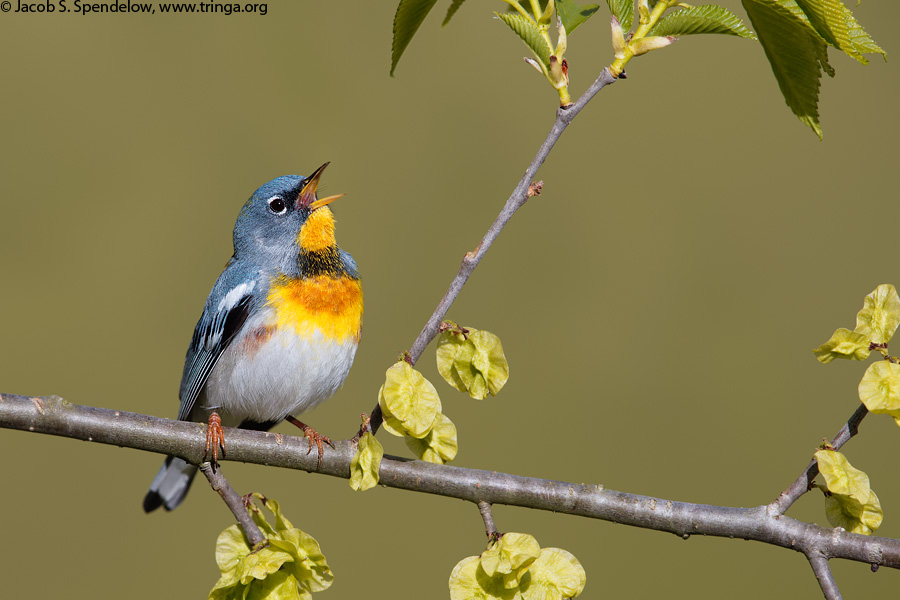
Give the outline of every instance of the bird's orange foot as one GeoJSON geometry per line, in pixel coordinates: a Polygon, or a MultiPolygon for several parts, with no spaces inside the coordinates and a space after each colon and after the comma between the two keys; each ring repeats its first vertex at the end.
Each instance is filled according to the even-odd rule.
{"type": "Polygon", "coordinates": [[[333,441],[329,438],[320,434],[313,428],[290,415],[285,419],[302,430],[308,441],[309,446],[307,454],[312,451],[313,443],[316,444],[318,451],[317,470],[321,467],[321,463],[324,450],[323,444],[328,444],[331,448],[335,448],[333,441]]]}
{"type": "Polygon", "coordinates": [[[213,471],[218,468],[218,463],[219,451],[221,448],[221,454],[224,459],[225,455],[225,444],[224,431],[222,427],[221,419],[217,412],[213,411],[210,416],[208,424],[205,447],[206,457],[212,456],[213,471]]]}

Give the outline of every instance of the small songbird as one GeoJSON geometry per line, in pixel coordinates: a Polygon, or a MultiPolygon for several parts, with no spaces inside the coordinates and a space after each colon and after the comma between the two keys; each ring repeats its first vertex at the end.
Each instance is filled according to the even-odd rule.
{"type": "MultiPolygon", "coordinates": [[[[317,199],[316,189],[327,162],[307,178],[291,175],[279,177],[258,188],[238,215],[233,235],[234,253],[211,290],[187,352],[181,384],[179,420],[208,422],[207,449],[216,461],[220,445],[224,453],[223,425],[265,431],[286,418],[304,429],[310,445],[317,444],[321,460],[322,442],[332,442],[293,417],[329,399],[345,381],[354,359],[360,337],[363,303],[359,271],[353,258],[336,245],[334,216],[328,204],[343,195],[317,199]]],[[[142,505],[147,513],[161,506],[172,511],[184,498],[199,467],[170,455],[151,485],[142,505]]]]}

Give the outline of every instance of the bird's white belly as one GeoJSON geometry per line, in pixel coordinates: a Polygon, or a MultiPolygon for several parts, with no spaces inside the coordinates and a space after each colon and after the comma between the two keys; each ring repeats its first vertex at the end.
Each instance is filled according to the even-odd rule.
{"type": "Polygon", "coordinates": [[[247,418],[257,422],[280,421],[290,414],[297,415],[316,406],[331,397],[344,382],[352,365],[357,348],[357,342],[349,338],[343,341],[327,339],[316,329],[311,336],[301,337],[292,329],[271,331],[266,337],[264,316],[248,320],[241,333],[233,340],[211,372],[201,399],[205,409],[222,408],[239,422],[247,418]]]}

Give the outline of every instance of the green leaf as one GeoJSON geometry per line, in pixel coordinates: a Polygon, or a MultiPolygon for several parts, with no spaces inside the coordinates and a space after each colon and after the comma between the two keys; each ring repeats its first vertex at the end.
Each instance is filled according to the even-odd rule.
{"type": "Polygon", "coordinates": [[[368,430],[360,439],[356,453],[351,461],[350,470],[351,470],[350,487],[356,491],[363,491],[373,488],[378,484],[380,463],[383,458],[384,451],[382,445],[368,430]]]}
{"type": "Polygon", "coordinates": [[[494,12],[495,15],[512,29],[525,43],[532,51],[537,59],[546,67],[549,69],[550,61],[550,56],[553,50],[543,36],[538,26],[534,20],[529,19],[518,13],[500,13],[494,12]]]}
{"type": "Polygon", "coordinates": [[[848,19],[848,23],[850,31],[850,39],[851,43],[859,52],[871,54],[877,53],[882,55],[883,59],[887,62],[887,56],[885,51],[881,48],[874,41],[864,30],[853,15],[849,12],[848,19]]]}
{"type": "Polygon", "coordinates": [[[755,40],[756,36],[743,23],[736,15],[722,7],[714,5],[700,5],[673,12],[662,18],[650,31],[647,35],[658,36],[674,36],[709,33],[733,35],[749,39],[755,40]]]}
{"type": "Polygon", "coordinates": [[[822,134],[818,112],[818,100],[822,65],[827,65],[825,42],[814,30],[794,0],[741,0],[771,66],[786,103],[795,115],[815,132],[821,140],[822,134]]]}
{"type": "Polygon", "coordinates": [[[607,0],[611,14],[615,16],[619,22],[624,32],[628,32],[631,28],[633,23],[635,11],[634,4],[634,0],[607,0]]]}
{"type": "Polygon", "coordinates": [[[859,24],[842,0],[795,0],[806,15],[811,25],[825,41],[863,64],[869,63],[863,53],[879,53],[886,57],[885,53],[872,39],[859,24]]]}
{"type": "Polygon", "coordinates": [[[440,414],[431,430],[424,438],[419,439],[407,435],[404,440],[406,444],[420,459],[437,464],[446,464],[454,459],[458,451],[458,444],[457,429],[450,419],[444,415],[440,414]]]}
{"type": "Polygon", "coordinates": [[[446,26],[464,2],[466,0],[453,0],[447,12],[444,20],[442,24],[442,27],[446,26]]]}
{"type": "Polygon", "coordinates": [[[577,27],[588,19],[599,9],[599,5],[593,4],[589,4],[581,6],[577,5],[573,0],[556,0],[556,9],[567,35],[571,34],[577,27]]]}
{"type": "Polygon", "coordinates": [[[441,412],[441,404],[440,399],[433,385],[402,359],[387,370],[385,383],[379,392],[379,402],[385,417],[384,425],[386,430],[395,435],[422,438],[426,436],[433,426],[441,412]]]}
{"type": "Polygon", "coordinates": [[[859,384],[858,391],[860,399],[870,412],[881,414],[888,414],[896,418],[900,416],[900,365],[884,361],[879,361],[870,365],[859,384]]]}
{"type": "Polygon", "coordinates": [[[855,331],[871,338],[872,342],[879,344],[889,342],[900,323],[900,297],[892,284],[881,284],[875,290],[866,296],[863,309],[858,312],[855,331]]]}
{"type": "Polygon", "coordinates": [[[565,550],[557,548],[543,548],[538,559],[529,567],[527,580],[523,578],[522,585],[522,600],[542,600],[546,598],[574,598],[582,592],[586,582],[586,574],[583,567],[574,555],[565,550]]]}
{"type": "Polygon", "coordinates": [[[437,0],[400,0],[395,15],[393,25],[392,60],[390,74],[392,76],[403,53],[425,18],[435,5],[437,0]]]}
{"type": "Polygon", "coordinates": [[[853,497],[839,494],[833,494],[827,497],[825,506],[826,516],[830,524],[835,527],[840,527],[850,532],[869,535],[880,527],[883,520],[883,512],[877,495],[872,491],[867,502],[862,503],[853,497]]]}
{"type": "Polygon", "coordinates": [[[862,333],[852,332],[845,328],[838,328],[829,340],[814,350],[818,360],[826,365],[836,358],[846,359],[863,360],[867,358],[871,352],[869,348],[871,339],[862,333]]]}

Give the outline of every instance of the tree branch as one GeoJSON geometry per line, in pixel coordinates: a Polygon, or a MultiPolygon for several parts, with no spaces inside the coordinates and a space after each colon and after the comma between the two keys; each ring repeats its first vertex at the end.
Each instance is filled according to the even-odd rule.
{"type": "MultiPolygon", "coordinates": [[[[765,505],[752,508],[723,507],[672,501],[606,489],[601,485],[568,483],[502,473],[435,464],[385,455],[380,468],[380,485],[467,500],[474,503],[506,504],[594,518],[652,530],[670,532],[686,539],[693,535],[706,535],[758,541],[802,552],[807,556],[844,559],[900,569],[900,540],[849,533],[839,528],[830,529],[770,513],[765,505]]],[[[0,427],[43,433],[179,456],[197,465],[204,460],[205,425],[72,404],[56,396],[35,398],[0,394],[0,427]]],[[[228,460],[302,470],[347,478],[355,447],[347,440],[326,452],[317,471],[317,456],[307,453],[306,438],[228,428],[228,460]]]]}
{"type": "MultiPolygon", "coordinates": [[[[538,193],[532,186],[533,179],[565,129],[595,95],[602,89],[618,79],[605,67],[600,75],[575,103],[567,107],[558,109],[553,126],[520,180],[491,226],[475,250],[466,253],[457,274],[418,336],[410,348],[408,361],[412,366],[418,361],[425,349],[438,333],[441,322],[473,272],[516,211],[525,204],[529,197],[538,193]]],[[[370,423],[373,434],[377,431],[383,421],[380,407],[377,403],[370,416],[370,423]]],[[[358,440],[364,431],[360,430],[354,440],[358,440]]]]}
{"type": "Polygon", "coordinates": [[[202,462],[199,467],[200,471],[206,476],[211,486],[220,496],[233,514],[244,533],[250,547],[255,549],[268,541],[251,517],[244,503],[243,499],[231,486],[222,473],[221,468],[213,470],[211,462],[202,462]]]}
{"type": "Polygon", "coordinates": [[[492,541],[499,539],[500,535],[495,525],[492,512],[491,504],[485,501],[481,501],[477,503],[478,508],[484,522],[486,536],[492,541]]]}
{"type": "MultiPolygon", "coordinates": [[[[774,516],[783,515],[797,499],[806,493],[819,472],[817,461],[813,459],[793,483],[773,502],[769,506],[770,513],[774,516]]],[[[858,427],[864,417],[868,414],[868,410],[864,404],[861,404],[851,416],[831,442],[830,446],[835,450],[839,450],[842,446],[858,433],[858,427]]]]}
{"type": "Polygon", "coordinates": [[[572,105],[566,108],[558,108],[553,126],[501,211],[475,250],[466,254],[458,272],[444,295],[411,347],[410,354],[413,365],[419,359],[430,341],[434,339],[447,312],[471,274],[478,265],[513,215],[529,199],[531,185],[537,173],[565,129],[595,95],[602,89],[617,80],[606,67],[600,75],[582,96],[572,105]]]}
{"type": "Polygon", "coordinates": [[[842,596],[838,588],[836,581],[830,568],[828,559],[821,556],[807,556],[818,582],[824,594],[826,600],[842,600],[842,596]]]}

